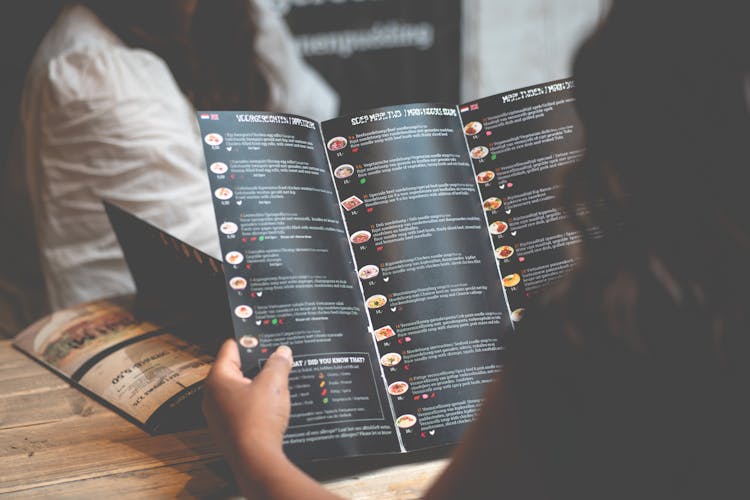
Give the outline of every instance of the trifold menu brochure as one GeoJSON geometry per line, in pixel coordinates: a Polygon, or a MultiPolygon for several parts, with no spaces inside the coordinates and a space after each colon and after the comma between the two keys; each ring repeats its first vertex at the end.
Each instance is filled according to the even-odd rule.
{"type": "Polygon", "coordinates": [[[457,442],[481,405],[486,388],[502,367],[505,339],[523,317],[528,300],[567,272],[574,264],[566,249],[581,242],[581,233],[565,229],[560,222],[568,216],[560,204],[560,187],[552,173],[581,159],[582,138],[574,110],[571,80],[563,80],[455,106],[434,103],[405,105],[376,109],[319,123],[299,116],[253,112],[202,112],[198,113],[222,251],[231,316],[247,374],[254,374],[279,344],[293,347],[295,363],[291,376],[292,417],[286,437],[287,451],[307,457],[406,451],[457,442]]]}
{"type": "Polygon", "coordinates": [[[403,452],[458,442],[480,406],[487,387],[502,368],[506,340],[522,317],[530,300],[576,265],[572,250],[585,236],[567,226],[558,173],[582,158],[582,134],[574,109],[571,80],[561,80],[490,97],[462,105],[414,104],[375,109],[320,123],[299,116],[260,112],[198,112],[222,253],[221,262],[110,204],[106,207],[138,288],[137,297],[100,301],[53,313],[17,336],[17,346],[153,432],[167,431],[199,421],[198,397],[218,342],[233,334],[238,342],[245,374],[254,376],[278,345],[290,345],[295,355],[290,380],[292,416],[285,438],[285,452],[298,461],[358,455],[403,452]]]}

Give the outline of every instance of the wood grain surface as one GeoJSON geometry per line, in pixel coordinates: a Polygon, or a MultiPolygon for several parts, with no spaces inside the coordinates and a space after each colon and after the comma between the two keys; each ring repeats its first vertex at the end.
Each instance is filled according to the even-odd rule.
{"type": "MultiPolygon", "coordinates": [[[[18,497],[89,498],[229,498],[237,495],[230,472],[205,429],[153,436],[87,396],[51,372],[12,347],[10,341],[0,339],[0,493],[18,497]]],[[[305,467],[311,475],[323,481],[327,488],[347,498],[418,499],[446,464],[446,449],[407,456],[367,457],[315,464],[305,467]]]]}

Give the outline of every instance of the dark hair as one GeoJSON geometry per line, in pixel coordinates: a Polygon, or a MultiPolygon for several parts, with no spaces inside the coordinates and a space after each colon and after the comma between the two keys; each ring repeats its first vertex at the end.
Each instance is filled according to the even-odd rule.
{"type": "Polygon", "coordinates": [[[743,3],[726,0],[690,2],[615,0],[607,19],[581,47],[574,64],[578,109],[588,138],[584,161],[566,174],[568,208],[603,197],[609,208],[592,207],[590,215],[573,217],[572,222],[580,230],[593,222],[608,231],[604,241],[585,241],[581,255],[583,264],[537,308],[545,311],[530,312],[518,338],[508,376],[520,413],[524,442],[529,442],[551,497],[657,498],[723,496],[743,484],[748,413],[744,401],[750,379],[750,317],[746,288],[749,276],[750,237],[743,169],[750,167],[749,41],[743,3]]]}
{"type": "Polygon", "coordinates": [[[253,2],[246,0],[196,0],[194,12],[187,8],[188,2],[177,0],[131,0],[125,1],[85,0],[85,4],[116,34],[128,45],[152,51],[165,60],[181,89],[197,109],[266,109],[269,98],[269,85],[263,73],[255,47],[257,27],[256,13],[253,2]]]}
{"type": "MultiPolygon", "coordinates": [[[[573,217],[578,227],[597,222],[611,231],[602,248],[592,241],[585,245],[584,266],[576,278],[590,282],[595,275],[602,279],[600,286],[610,286],[615,272],[658,274],[663,284],[672,283],[671,292],[686,307],[690,301],[707,314],[732,314],[745,308],[738,292],[746,286],[750,268],[745,262],[750,250],[750,228],[742,170],[750,165],[750,53],[750,40],[739,5],[729,0],[691,2],[676,9],[673,1],[650,2],[638,1],[616,1],[605,23],[584,43],[575,60],[577,105],[587,136],[587,154],[582,164],[569,172],[567,202],[571,206],[604,196],[609,208],[600,210],[592,206],[592,219],[573,217]]],[[[733,354],[716,342],[710,352],[724,365],[733,354]]],[[[639,343],[655,340],[634,337],[639,343]]],[[[642,337],[643,327],[632,335],[642,337]]]]}

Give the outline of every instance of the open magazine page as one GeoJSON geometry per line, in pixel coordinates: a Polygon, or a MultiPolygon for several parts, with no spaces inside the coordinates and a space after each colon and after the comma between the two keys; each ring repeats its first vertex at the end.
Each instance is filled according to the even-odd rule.
{"type": "Polygon", "coordinates": [[[173,333],[180,327],[164,327],[170,321],[159,323],[142,318],[154,316],[153,311],[140,311],[133,296],[92,302],[59,311],[41,319],[19,334],[14,341],[15,346],[122,412],[137,423],[154,432],[192,426],[199,420],[195,395],[208,372],[212,358],[173,333]]]}
{"type": "Polygon", "coordinates": [[[241,112],[201,112],[199,116],[224,263],[229,307],[246,374],[254,375],[277,346],[284,344],[293,348],[295,365],[290,377],[292,412],[284,447],[291,457],[302,460],[372,453],[396,452],[401,449],[394,428],[392,411],[387,400],[376,353],[370,336],[348,245],[317,123],[293,115],[241,112]]]}
{"type": "Polygon", "coordinates": [[[502,360],[503,339],[512,329],[501,283],[457,108],[438,104],[416,104],[376,109],[322,123],[324,140],[363,297],[386,380],[388,395],[394,408],[398,430],[406,450],[411,450],[457,442],[479,408],[487,385],[499,371],[502,360]]]}
{"type": "MultiPolygon", "coordinates": [[[[504,281],[514,321],[521,321],[529,300],[560,279],[576,264],[573,249],[582,242],[583,234],[565,223],[569,216],[561,199],[563,187],[560,170],[576,166],[583,154],[584,139],[574,106],[573,80],[561,80],[485,98],[460,106],[461,116],[485,210],[488,216],[489,229],[504,281]]],[[[589,228],[590,236],[599,236],[599,228],[589,228]]],[[[579,213],[587,208],[578,206],[579,213]]]]}

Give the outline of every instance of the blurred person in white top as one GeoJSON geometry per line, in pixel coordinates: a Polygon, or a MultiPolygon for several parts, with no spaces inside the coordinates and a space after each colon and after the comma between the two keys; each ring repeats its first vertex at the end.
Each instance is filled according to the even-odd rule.
{"type": "Polygon", "coordinates": [[[318,74],[303,62],[282,19],[261,0],[133,0],[117,2],[92,1],[66,6],[40,44],[28,73],[21,104],[21,138],[15,168],[24,171],[14,177],[26,183],[17,190],[27,190],[49,305],[53,310],[84,301],[133,292],[134,286],[118,244],[101,204],[102,198],[112,202],[212,255],[220,254],[195,109],[263,110],[296,113],[320,120],[332,117],[337,112],[338,98],[318,74]]]}

